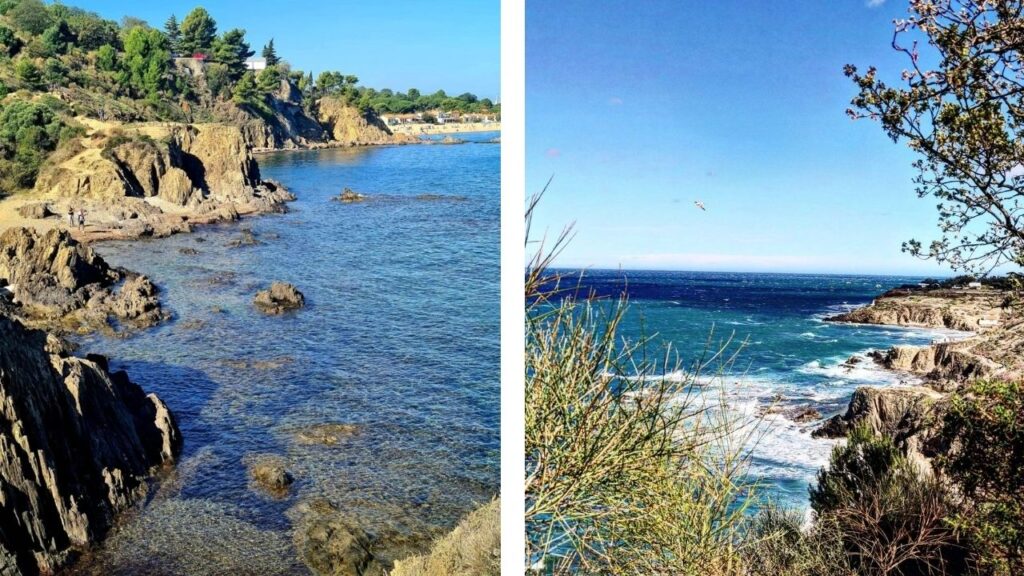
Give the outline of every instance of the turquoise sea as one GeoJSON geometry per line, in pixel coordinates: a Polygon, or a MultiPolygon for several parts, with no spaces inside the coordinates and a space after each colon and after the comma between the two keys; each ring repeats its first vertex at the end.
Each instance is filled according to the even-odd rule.
{"type": "Polygon", "coordinates": [[[784,413],[790,408],[810,407],[820,411],[822,419],[844,411],[854,390],[861,385],[885,386],[915,383],[913,376],[881,370],[864,354],[896,345],[923,345],[939,339],[960,337],[953,331],[823,322],[824,318],[866,304],[886,290],[905,284],[919,282],[921,278],[885,276],[589,270],[583,274],[583,289],[609,298],[628,293],[629,307],[621,333],[634,341],[649,336],[655,348],[669,343],[679,354],[683,369],[691,367],[709,348],[713,351],[730,341],[729,354],[736,354],[734,363],[723,368],[716,363],[703,370],[706,377],[722,371],[718,389],[724,389],[729,408],[739,415],[756,415],[775,405],[784,412],[768,416],[753,452],[751,475],[765,483],[767,497],[794,507],[807,507],[807,489],[819,468],[826,464],[835,441],[812,439],[809,434],[822,420],[797,423],[784,413]],[[855,355],[863,361],[852,367],[842,364],[855,355]]]}

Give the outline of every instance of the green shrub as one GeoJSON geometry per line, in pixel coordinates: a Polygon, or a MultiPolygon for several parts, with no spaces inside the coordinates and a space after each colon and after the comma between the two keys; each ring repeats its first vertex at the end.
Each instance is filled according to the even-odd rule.
{"type": "Polygon", "coordinates": [[[846,444],[834,448],[829,467],[818,474],[818,485],[810,489],[811,506],[821,521],[836,529],[852,570],[865,574],[912,576],[938,574],[961,574],[966,568],[963,551],[956,533],[947,520],[953,502],[943,484],[931,475],[924,475],[902,456],[889,438],[875,435],[867,426],[861,426],[851,433],[846,444]]]}
{"type": "Polygon", "coordinates": [[[785,509],[769,504],[761,508],[751,521],[745,536],[745,544],[742,549],[748,576],[854,576],[854,572],[848,561],[840,533],[834,521],[822,517],[812,526],[804,526],[802,512],[785,509]]]}
{"type": "Polygon", "coordinates": [[[56,149],[62,137],[67,137],[67,126],[51,108],[42,103],[23,101],[16,101],[4,107],[0,114],[0,181],[6,191],[30,187],[34,184],[39,168],[49,153],[56,149]]]}
{"type": "Polygon", "coordinates": [[[1024,459],[1024,389],[1020,382],[977,382],[953,396],[944,421],[943,436],[952,448],[948,454],[939,460],[939,468],[957,487],[964,499],[960,512],[956,515],[956,524],[967,535],[974,559],[983,573],[1005,575],[1024,573],[1024,459]]]}

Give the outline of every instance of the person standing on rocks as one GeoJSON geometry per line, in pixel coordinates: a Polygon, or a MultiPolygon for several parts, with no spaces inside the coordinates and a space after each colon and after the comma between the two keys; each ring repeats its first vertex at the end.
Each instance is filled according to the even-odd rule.
{"type": "Polygon", "coordinates": [[[78,212],[78,222],[79,230],[84,230],[85,224],[86,212],[84,208],[80,208],[78,212]]]}
{"type": "Polygon", "coordinates": [[[69,229],[74,227],[75,221],[74,210],[73,206],[69,204],[68,211],[68,215],[69,229]]]}

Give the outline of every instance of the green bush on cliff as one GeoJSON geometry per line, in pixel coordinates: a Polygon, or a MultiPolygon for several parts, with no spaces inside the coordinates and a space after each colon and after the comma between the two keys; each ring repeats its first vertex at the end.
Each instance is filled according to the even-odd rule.
{"type": "Polygon", "coordinates": [[[64,123],[53,107],[42,103],[23,101],[16,101],[4,107],[0,113],[0,188],[7,192],[30,187],[34,184],[40,166],[48,153],[56,149],[60,142],[74,135],[76,131],[64,123]]]}
{"type": "Polygon", "coordinates": [[[828,468],[819,473],[817,486],[810,489],[810,503],[823,529],[836,530],[850,568],[860,574],[897,574],[907,576],[950,573],[960,574],[967,568],[958,535],[947,519],[954,502],[942,482],[931,475],[923,474],[903,456],[889,438],[876,435],[863,425],[851,433],[846,444],[834,448],[828,468]]]}
{"type": "Polygon", "coordinates": [[[955,516],[955,524],[967,535],[974,559],[983,573],[997,575],[1024,574],[1024,454],[1024,386],[1019,382],[981,382],[972,383],[967,389],[954,395],[944,421],[943,436],[952,448],[948,454],[939,460],[939,469],[956,485],[964,500],[955,516]]]}

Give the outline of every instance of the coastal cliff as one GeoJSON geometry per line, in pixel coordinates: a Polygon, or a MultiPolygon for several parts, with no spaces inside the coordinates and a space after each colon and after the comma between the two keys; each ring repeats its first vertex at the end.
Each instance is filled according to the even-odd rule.
{"type": "Polygon", "coordinates": [[[0,414],[0,574],[47,574],[67,563],[79,551],[100,539],[110,528],[116,516],[145,497],[148,479],[159,467],[173,463],[181,447],[181,436],[171,412],[157,396],[145,393],[122,372],[110,373],[104,357],[77,358],[66,355],[66,347],[57,337],[26,328],[16,320],[0,315],[0,414]]]}
{"type": "Polygon", "coordinates": [[[1000,291],[988,289],[949,289],[925,291],[897,290],[884,293],[869,305],[840,315],[829,317],[825,321],[939,328],[967,331],[975,331],[1000,324],[1003,313],[1002,303],[1005,297],[1000,291]]]}
{"type": "Polygon", "coordinates": [[[884,369],[906,372],[922,378],[921,386],[876,388],[863,386],[856,391],[845,414],[834,416],[812,434],[816,437],[843,437],[856,426],[865,424],[874,432],[887,436],[923,471],[931,471],[930,459],[950,448],[936,443],[950,393],[960,390],[968,383],[988,378],[1015,379],[1024,375],[1024,314],[1012,304],[1011,293],[989,288],[976,289],[896,290],[888,292],[869,305],[828,319],[828,321],[970,330],[973,334],[960,340],[938,342],[925,346],[897,346],[868,355],[884,369]]]}
{"type": "Polygon", "coordinates": [[[259,168],[240,128],[225,124],[112,124],[81,119],[89,128],[86,135],[68,144],[66,148],[42,167],[31,196],[11,200],[23,206],[34,205],[44,207],[30,213],[57,222],[69,211],[87,210],[87,226],[83,231],[72,227],[72,234],[83,240],[120,239],[167,235],[189,231],[193,225],[236,219],[242,215],[282,211],[293,196],[277,183],[261,180],[259,168]]]}

